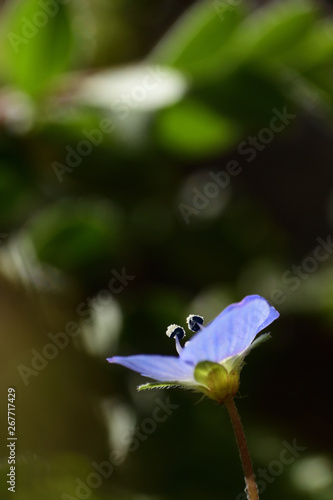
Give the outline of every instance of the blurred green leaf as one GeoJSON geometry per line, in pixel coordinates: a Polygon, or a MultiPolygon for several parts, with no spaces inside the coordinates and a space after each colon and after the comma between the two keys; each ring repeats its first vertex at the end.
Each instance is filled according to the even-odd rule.
{"type": "Polygon", "coordinates": [[[0,163],[0,223],[7,223],[11,220],[19,219],[25,214],[29,205],[33,204],[33,192],[29,190],[31,189],[31,180],[29,173],[15,168],[15,165],[8,163],[0,163]]]}
{"type": "Polygon", "coordinates": [[[73,43],[73,39],[68,6],[57,2],[44,3],[37,0],[18,0],[7,4],[4,10],[0,27],[2,32],[1,39],[0,60],[4,77],[12,84],[19,87],[32,95],[37,95],[42,92],[49,83],[51,79],[65,69],[68,64],[73,43]]]}
{"type": "Polygon", "coordinates": [[[283,55],[283,61],[285,62],[291,67],[303,73],[310,70],[323,66],[331,66],[333,57],[333,23],[325,19],[313,24],[311,29],[297,43],[290,47],[283,55]]]}
{"type": "Polygon", "coordinates": [[[272,118],[272,108],[282,109],[288,102],[287,98],[282,91],[282,87],[269,72],[264,66],[250,64],[241,66],[233,73],[225,77],[197,88],[192,92],[200,102],[204,102],[212,108],[217,113],[221,113],[233,120],[238,120],[244,127],[262,126],[272,118]]]}
{"type": "Polygon", "coordinates": [[[272,57],[279,55],[283,52],[287,51],[306,35],[310,29],[318,14],[318,7],[314,2],[305,0],[294,0],[287,2],[274,2],[264,7],[260,10],[256,11],[243,22],[235,34],[232,41],[238,44],[239,50],[243,49],[248,54],[256,58],[265,56],[272,57]]]}
{"type": "Polygon", "coordinates": [[[161,145],[173,152],[183,156],[194,157],[212,155],[231,147],[239,137],[239,130],[233,122],[221,116],[204,104],[193,99],[186,99],[180,103],[161,112],[156,121],[156,129],[157,139],[161,145]]]}
{"type": "Polygon", "coordinates": [[[106,258],[113,253],[119,242],[119,232],[120,224],[119,215],[109,203],[101,201],[87,200],[78,201],[70,200],[64,200],[45,210],[30,222],[29,229],[38,257],[41,261],[52,265],[61,270],[72,272],[93,265],[106,258]]]}
{"type": "Polygon", "coordinates": [[[160,63],[174,66],[190,74],[196,78],[205,80],[215,73],[223,62],[224,46],[244,16],[243,7],[231,5],[225,1],[216,0],[199,2],[186,12],[178,22],[162,40],[154,51],[152,57],[160,63]]]}

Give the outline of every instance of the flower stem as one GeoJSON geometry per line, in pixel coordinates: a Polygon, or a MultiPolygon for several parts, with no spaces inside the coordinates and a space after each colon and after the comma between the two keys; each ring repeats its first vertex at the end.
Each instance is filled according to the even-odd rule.
{"type": "Polygon", "coordinates": [[[249,453],[243,428],[241,422],[240,417],[233,398],[229,398],[224,402],[227,408],[235,434],[243,469],[245,478],[246,486],[246,491],[248,500],[259,500],[257,485],[256,485],[251,458],[249,453]]]}

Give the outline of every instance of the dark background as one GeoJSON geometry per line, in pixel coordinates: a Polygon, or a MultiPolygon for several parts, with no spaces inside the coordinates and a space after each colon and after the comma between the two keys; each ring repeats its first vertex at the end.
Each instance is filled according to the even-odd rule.
{"type": "Polygon", "coordinates": [[[333,70],[333,24],[330,3],[317,1],[257,2],[231,0],[201,2],[154,0],[40,1],[1,2],[0,82],[0,214],[1,448],[0,453],[1,499],[14,498],[7,490],[7,387],[16,389],[16,500],[63,499],[132,499],[203,498],[242,499],[244,483],[233,433],[225,409],[192,393],[177,389],[136,393],[136,386],[146,381],[141,376],[105,361],[106,356],[145,353],[174,354],[174,347],[164,334],[170,322],[184,325],[188,313],[202,314],[208,322],[229,304],[249,294],[262,294],[282,315],[271,327],[272,338],[247,358],[236,403],[241,413],[263,499],[330,500],[333,494],[331,364],[333,321],[333,251],[329,247],[333,222],[332,124],[333,70]],[[280,132],[272,132],[271,119],[284,110],[290,115],[280,132]],[[306,449],[287,454],[290,464],[281,462],[281,451],[294,443],[306,449]],[[224,177],[230,162],[238,162],[237,176],[224,177]],[[227,179],[222,186],[212,185],[211,171],[227,179]],[[252,154],[243,152],[255,138],[260,138],[252,154]],[[101,129],[101,120],[112,123],[115,129],[107,132],[101,129]],[[145,86],[146,76],[155,70],[156,80],[149,80],[152,91],[145,86]],[[104,461],[104,476],[96,474],[96,465],[104,461]],[[128,275],[127,281],[109,281],[120,274],[128,275]],[[323,240],[328,247],[317,254],[316,249],[323,240]],[[169,400],[172,410],[162,410],[169,400]]]}

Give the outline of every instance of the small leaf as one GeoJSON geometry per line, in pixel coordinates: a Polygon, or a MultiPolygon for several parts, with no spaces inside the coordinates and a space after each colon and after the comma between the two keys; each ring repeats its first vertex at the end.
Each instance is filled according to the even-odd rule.
{"type": "Polygon", "coordinates": [[[260,345],[264,342],[270,339],[271,337],[270,333],[266,333],[259,336],[259,337],[252,342],[248,349],[248,352],[254,348],[260,345]]]}
{"type": "Polygon", "coordinates": [[[179,387],[186,388],[190,389],[192,387],[183,387],[179,382],[175,381],[176,382],[169,382],[149,383],[138,386],[138,391],[144,390],[155,389],[162,389],[166,388],[179,387]]]}
{"type": "Polygon", "coordinates": [[[244,358],[249,354],[252,349],[260,345],[266,341],[271,337],[270,333],[266,333],[261,335],[256,339],[252,342],[250,346],[242,352],[236,355],[223,360],[223,365],[229,372],[235,370],[240,371],[242,366],[244,362],[244,358]]]}

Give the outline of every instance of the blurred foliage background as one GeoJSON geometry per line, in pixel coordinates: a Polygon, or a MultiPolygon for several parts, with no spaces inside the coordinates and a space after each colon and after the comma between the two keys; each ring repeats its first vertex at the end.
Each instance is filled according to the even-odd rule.
{"type": "Polygon", "coordinates": [[[0,34],[0,160],[1,426],[1,499],[13,498],[7,488],[7,387],[16,388],[17,438],[16,499],[133,499],[202,498],[243,499],[243,478],[232,430],[225,411],[194,394],[178,391],[135,392],[143,378],[120,367],[108,365],[104,358],[117,354],[153,353],[174,354],[174,347],[163,334],[170,323],[183,324],[188,313],[203,314],[207,322],[229,304],[255,292],[264,296],[280,311],[281,317],[272,327],[272,340],[250,355],[242,374],[239,406],[264,499],[328,500],[333,497],[331,358],[333,339],[333,263],[330,243],[333,221],[333,176],[332,165],[333,31],[332,4],[322,1],[250,2],[246,0],[173,1],[133,0],[10,0],[1,2],[0,34]],[[286,443],[294,443],[305,448],[286,465],[279,458],[286,443]],[[175,409],[162,410],[169,400],[175,409]]]}

